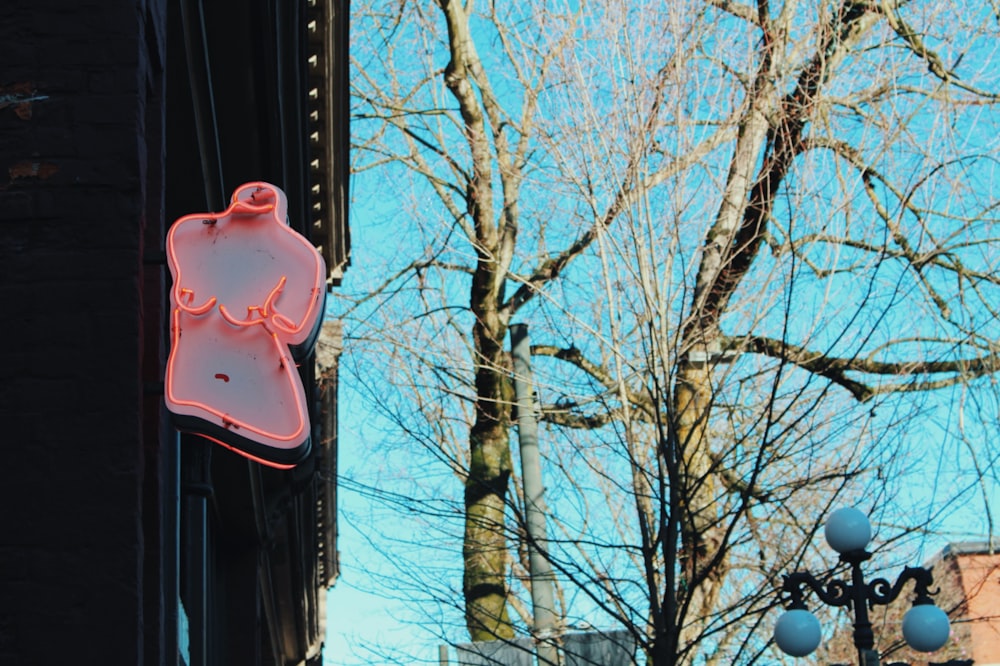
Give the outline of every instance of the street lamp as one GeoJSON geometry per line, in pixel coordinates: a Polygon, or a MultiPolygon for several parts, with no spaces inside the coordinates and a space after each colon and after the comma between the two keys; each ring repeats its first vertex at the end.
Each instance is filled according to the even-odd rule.
{"type": "MultiPolygon", "coordinates": [[[[871,526],[866,516],[855,508],[843,508],[832,512],[824,530],[827,543],[840,554],[840,560],[851,566],[851,582],[834,579],[822,583],[808,572],[797,572],[783,576],[782,592],[789,599],[788,610],[779,617],[774,630],[774,640],[782,651],[793,657],[807,656],[818,647],[821,637],[819,621],[807,609],[803,600],[805,587],[811,588],[824,604],[836,607],[846,606],[854,611],[853,642],[858,651],[860,666],[879,666],[879,654],[874,648],[874,638],[868,614],[870,606],[889,604],[897,598],[907,582],[914,580],[916,595],[913,606],[904,616],[902,625],[903,637],[909,646],[920,652],[932,652],[941,648],[948,640],[950,627],[947,615],[932,603],[929,590],[934,581],[930,570],[922,567],[906,567],[893,585],[881,577],[865,583],[860,565],[872,556],[866,549],[871,537],[871,526]]],[[[952,660],[941,666],[970,666],[972,662],[952,660]]]]}

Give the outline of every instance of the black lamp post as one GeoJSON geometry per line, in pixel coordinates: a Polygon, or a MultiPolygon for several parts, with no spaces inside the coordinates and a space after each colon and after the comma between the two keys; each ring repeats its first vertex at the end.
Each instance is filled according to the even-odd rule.
{"type": "MultiPolygon", "coordinates": [[[[828,544],[840,554],[840,560],[848,564],[851,570],[851,581],[831,579],[823,583],[807,572],[796,572],[783,577],[782,593],[788,600],[788,609],[777,621],[774,632],[775,642],[782,651],[794,657],[807,656],[819,646],[821,636],[819,621],[807,610],[803,599],[806,587],[812,589],[823,603],[836,607],[846,606],[854,611],[853,642],[858,651],[860,666],[879,666],[879,654],[874,648],[874,637],[868,614],[869,607],[889,604],[897,598],[908,581],[913,581],[916,594],[913,606],[904,616],[902,626],[903,637],[909,646],[920,652],[932,652],[941,648],[948,640],[950,627],[947,615],[932,602],[929,589],[933,582],[931,570],[921,567],[906,567],[893,584],[881,577],[865,583],[860,565],[872,556],[866,549],[871,537],[871,527],[866,516],[855,508],[845,508],[832,512],[824,531],[828,544]]],[[[971,666],[972,661],[951,660],[939,666],[971,666]]],[[[887,666],[907,666],[896,663],[887,666]]]]}

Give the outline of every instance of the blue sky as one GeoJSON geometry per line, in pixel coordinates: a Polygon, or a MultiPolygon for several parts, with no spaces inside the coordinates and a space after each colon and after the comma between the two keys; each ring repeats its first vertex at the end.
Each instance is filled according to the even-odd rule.
{"type": "MultiPolygon", "coordinates": [[[[437,645],[443,640],[464,640],[460,606],[460,516],[448,512],[461,504],[461,484],[421,440],[428,432],[406,433],[373,407],[377,404],[407,406],[399,387],[377,386],[383,368],[378,356],[353,355],[350,348],[368,334],[356,320],[347,329],[345,365],[341,370],[339,525],[342,577],[329,595],[327,664],[437,662],[437,645]],[[429,575],[430,591],[410,576],[415,566],[440,567],[429,575]],[[418,498],[421,511],[412,511],[406,497],[418,498]],[[389,653],[381,662],[365,646],[389,653]],[[410,603],[431,596],[445,604],[410,603]],[[411,656],[391,659],[396,648],[411,656]]],[[[893,495],[892,510],[874,517],[888,535],[933,516],[936,530],[895,548],[885,566],[925,561],[951,539],[975,538],[986,532],[983,504],[999,506],[995,434],[1000,406],[986,379],[979,382],[977,393],[953,389],[909,400],[880,403],[877,416],[857,407],[843,413],[831,408],[830,423],[815,423],[858,439],[861,456],[866,446],[897,445],[899,454],[885,461],[884,489],[893,495]],[[928,516],[926,507],[908,515],[909,506],[926,506],[929,500],[955,496],[955,479],[974,477],[973,463],[988,472],[983,488],[968,487],[961,503],[945,504],[942,515],[928,516]],[[880,429],[893,427],[896,440],[884,441],[880,429]]],[[[916,330],[924,314],[910,307],[878,317],[896,292],[882,291],[881,306],[862,313],[854,301],[858,285],[892,286],[909,276],[908,269],[889,264],[841,286],[828,277],[797,279],[794,291],[783,278],[788,265],[765,257],[756,267],[771,290],[741,302],[744,312],[779,331],[789,320],[785,312],[807,315],[790,323],[791,340],[802,336],[838,351],[873,348],[881,339],[916,330]],[[879,336],[870,346],[839,331],[841,323],[861,314],[879,336]]],[[[405,172],[356,174],[352,183],[351,219],[353,255],[340,292],[355,295],[378,283],[411,259],[423,256],[435,235],[448,233],[432,227],[448,217],[425,188],[413,187],[405,172]]],[[[729,151],[719,150],[672,191],[661,193],[649,205],[675,215],[697,237],[676,253],[676,266],[656,266],[665,284],[677,277],[676,303],[686,304],[682,290],[701,243],[699,218],[709,219],[718,202],[713,180],[725,171],[729,151]]],[[[865,203],[857,174],[849,168],[821,172],[828,181],[807,183],[802,197],[790,194],[774,209],[775,220],[802,225],[823,216],[834,231],[865,223],[875,212],[865,203]],[[835,184],[846,173],[856,187],[841,198],[835,184]]],[[[545,180],[544,170],[553,167],[556,157],[543,155],[533,188],[526,186],[524,202],[555,201],[552,208],[524,206],[526,252],[514,264],[519,269],[539,259],[531,245],[544,246],[540,225],[558,216],[565,225],[547,238],[551,248],[586,221],[587,203],[564,197],[545,180]]],[[[600,259],[593,253],[579,260],[554,291],[569,303],[599,283],[600,259]]],[[[569,331],[541,304],[522,314],[543,321],[536,341],[587,344],[585,325],[569,331]]],[[[961,206],[988,203],[994,195],[987,190],[993,180],[978,173],[969,181],[988,191],[960,200],[961,206]]],[[[992,115],[974,128],[982,149],[996,152],[992,115]]],[[[954,193],[915,188],[914,200],[926,206],[954,193]]],[[[906,181],[906,156],[892,155],[878,162],[878,168],[897,168],[906,181]]],[[[385,321],[400,328],[423,316],[411,309],[385,321]]],[[[456,242],[442,258],[454,261],[466,260],[470,250],[456,242]]],[[[667,156],[692,136],[664,139],[659,146],[667,156]]],[[[955,136],[972,132],[961,125],[974,115],[954,119],[945,132],[955,136]]],[[[459,303],[468,285],[460,281],[448,285],[456,297],[441,302],[459,303]]],[[[564,442],[543,433],[541,447],[555,452],[564,442]]],[[[620,120],[608,98],[598,120],[620,120]]],[[[703,110],[704,100],[693,96],[686,112],[693,115],[703,110]]],[[[836,253],[820,244],[813,258],[827,260],[836,253]]],[[[330,312],[337,317],[348,304],[334,297],[330,312]]],[[[582,60],[599,72],[604,61],[593,55],[582,60]]],[[[890,123],[909,107],[884,109],[890,123]]],[[[412,281],[404,294],[417,302],[421,295],[412,281]]],[[[373,303],[366,316],[379,316],[383,304],[373,303]]],[[[980,260],[988,267],[1000,259],[987,253],[980,260]]],[[[935,289],[954,290],[954,282],[938,282],[935,289]]],[[[841,81],[847,88],[856,83],[857,72],[841,81]]],[[[737,405],[742,383],[730,387],[737,405]]],[[[740,101],[724,94],[719,99],[733,106],[740,101]]],[[[560,501],[586,500],[568,492],[560,501]]],[[[573,163],[583,171],[591,166],[583,159],[573,163]]],[[[419,325],[440,325],[428,315],[419,325]]],[[[389,53],[384,49],[373,49],[374,58],[389,53]]],[[[610,197],[614,190],[601,189],[598,196],[610,197]]],[[[703,70],[691,66],[692,80],[703,70]]],[[[485,51],[496,39],[478,45],[485,51]]],[[[929,129],[917,122],[910,130],[929,129]]],[[[872,65],[861,58],[855,67],[872,65]]],[[[912,339],[904,348],[922,344],[912,339]]],[[[879,496],[863,500],[878,504],[879,496]]],[[[897,208],[898,199],[886,197],[897,208]]]]}
{"type": "MultiPolygon", "coordinates": [[[[437,462],[431,456],[422,461],[412,458],[420,449],[398,448],[395,457],[384,443],[398,436],[379,414],[370,409],[370,397],[358,392],[351,380],[354,371],[342,371],[340,404],[338,526],[342,576],[328,594],[327,637],[324,656],[327,665],[397,664],[438,663],[438,646],[442,644],[441,634],[454,643],[466,640],[460,614],[455,608],[449,616],[441,616],[436,608],[407,603],[407,587],[412,581],[401,580],[395,593],[391,591],[399,575],[386,553],[393,548],[412,548],[408,537],[413,534],[426,535],[428,548],[439,558],[442,550],[453,549],[451,576],[458,568],[460,545],[443,528],[440,540],[424,518],[404,512],[391,494],[413,483],[412,466],[432,468],[437,462]],[[392,541],[394,532],[401,542],[392,541]]],[[[911,468],[908,479],[927,477],[928,484],[908,484],[900,490],[900,499],[909,496],[922,505],[932,493],[946,498],[955,492],[948,484],[958,470],[953,467],[966,458],[956,434],[960,428],[961,391],[939,392],[933,416],[922,420],[921,435],[928,455],[915,455],[907,463],[911,468]],[[913,466],[927,470],[924,474],[914,473],[913,466]]],[[[927,561],[950,541],[980,539],[986,528],[980,502],[974,501],[962,506],[952,506],[940,524],[943,530],[907,544],[903,550],[880,554],[884,566],[916,565],[927,561]]],[[[345,279],[377,261],[368,254],[391,243],[385,223],[386,208],[393,209],[392,197],[377,197],[379,205],[357,206],[351,211],[356,255],[345,279]]],[[[1000,483],[996,475],[996,461],[982,460],[985,466],[993,465],[985,487],[991,506],[1000,507],[1000,483]]],[[[890,528],[930,519],[930,515],[882,516],[890,528]]],[[[986,417],[969,413],[966,427],[974,438],[992,435],[973,425],[986,417]]],[[[1000,404],[965,405],[964,409],[1000,413],[1000,404]]],[[[542,449],[560,444],[543,431],[542,449]]],[[[357,193],[363,202],[374,189],[369,183],[357,193]]],[[[460,484],[453,482],[454,501],[459,501],[460,484]]],[[[813,545],[825,551],[820,537],[813,545]]],[[[415,561],[412,552],[406,553],[407,561],[415,561]]],[[[461,601],[457,589],[453,601],[461,601]]]]}

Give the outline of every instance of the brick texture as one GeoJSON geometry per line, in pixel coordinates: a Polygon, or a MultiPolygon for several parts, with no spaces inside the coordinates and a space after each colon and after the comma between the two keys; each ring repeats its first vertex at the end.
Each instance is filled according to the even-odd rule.
{"type": "Polygon", "coordinates": [[[5,0],[0,8],[0,194],[0,301],[3,305],[3,341],[0,363],[0,650],[0,664],[143,664],[144,564],[143,513],[142,368],[143,246],[147,224],[151,224],[146,181],[150,162],[162,160],[160,148],[147,142],[146,120],[157,79],[158,46],[147,38],[146,27],[163,13],[157,3],[5,0]]]}

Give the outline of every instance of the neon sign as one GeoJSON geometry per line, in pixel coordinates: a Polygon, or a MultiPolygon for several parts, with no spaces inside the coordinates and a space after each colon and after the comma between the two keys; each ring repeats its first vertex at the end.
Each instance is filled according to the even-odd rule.
{"type": "Polygon", "coordinates": [[[308,404],[296,364],[312,352],[321,325],[325,299],[325,267],[322,257],[313,245],[286,224],[287,199],[280,188],[264,182],[250,182],[237,188],[225,212],[187,215],[176,220],[167,235],[167,258],[173,281],[170,293],[171,317],[171,347],[165,378],[165,403],[179,429],[203,436],[258,462],[277,468],[291,468],[309,453],[311,432],[308,404]]]}

